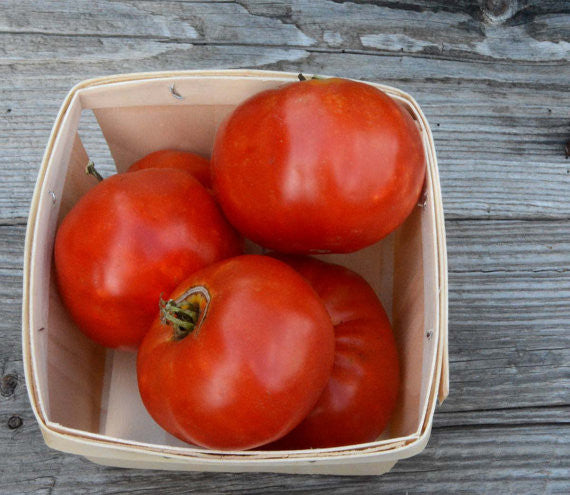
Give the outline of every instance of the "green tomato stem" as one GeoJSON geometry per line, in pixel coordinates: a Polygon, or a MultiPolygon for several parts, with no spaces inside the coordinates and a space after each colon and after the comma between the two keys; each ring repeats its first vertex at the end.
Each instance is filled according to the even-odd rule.
{"type": "MultiPolygon", "coordinates": [[[[324,79],[323,77],[315,75],[314,75],[310,77],[310,80],[320,80],[324,79]]],[[[301,73],[299,73],[298,76],[299,81],[305,81],[308,79],[301,73]]]]}
{"type": "Polygon", "coordinates": [[[100,173],[95,169],[95,165],[93,161],[89,160],[85,170],[86,174],[90,175],[94,177],[100,182],[104,180],[100,173]]]}
{"type": "Polygon", "coordinates": [[[199,316],[199,306],[196,304],[192,304],[187,308],[183,308],[172,299],[165,302],[161,297],[160,301],[161,315],[162,320],[164,323],[172,325],[174,332],[174,340],[180,340],[185,337],[195,329],[199,316]]]}

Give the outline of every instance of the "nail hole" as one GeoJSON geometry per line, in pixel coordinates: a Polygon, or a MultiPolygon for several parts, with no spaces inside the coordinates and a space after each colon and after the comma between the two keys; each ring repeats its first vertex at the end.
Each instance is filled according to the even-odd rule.
{"type": "Polygon", "coordinates": [[[426,333],[426,337],[428,341],[431,341],[433,335],[433,331],[432,330],[428,330],[426,333]]]}

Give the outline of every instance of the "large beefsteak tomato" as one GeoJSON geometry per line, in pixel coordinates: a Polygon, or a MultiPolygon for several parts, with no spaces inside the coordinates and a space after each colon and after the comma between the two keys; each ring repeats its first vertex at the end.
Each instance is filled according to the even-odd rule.
{"type": "Polygon", "coordinates": [[[55,247],[55,265],[59,292],[65,305],[81,330],[94,340],[107,347],[136,348],[158,312],[158,300],[161,293],[168,293],[182,280],[194,271],[213,262],[242,253],[242,244],[239,236],[227,222],[209,192],[187,172],[174,169],[149,169],[112,176],[102,181],[83,196],[63,220],[56,234],[55,247]]]}
{"type": "Polygon", "coordinates": [[[296,82],[262,92],[252,97],[239,106],[220,127],[216,135],[212,158],[213,185],[219,201],[230,222],[247,237],[264,246],[281,252],[298,253],[323,252],[352,252],[378,241],[400,225],[416,205],[422,188],[425,172],[425,158],[421,135],[415,122],[403,107],[383,92],[368,84],[336,78],[296,82]]]}
{"type": "Polygon", "coordinates": [[[182,440],[209,448],[225,450],[250,449],[274,440],[286,434],[299,423],[314,406],[330,376],[334,357],[334,333],[330,319],[323,304],[306,280],[284,263],[265,256],[245,255],[211,265],[195,273],[177,287],[142,342],[138,353],[137,368],[139,389],[146,408],[159,425],[182,440]]]}
{"type": "Polygon", "coordinates": [[[206,188],[211,188],[211,178],[209,161],[205,158],[195,153],[182,151],[165,149],[153,152],[145,156],[134,163],[128,168],[127,172],[131,172],[149,168],[175,168],[189,172],[206,188]]]}
{"type": "Polygon", "coordinates": [[[333,447],[370,442],[376,439],[387,426],[395,407],[399,389],[399,359],[390,323],[380,301],[368,283],[356,273],[344,267],[305,257],[289,257],[279,256],[302,275],[311,285],[323,301],[333,322],[336,342],[334,368],[327,386],[315,407],[298,427],[286,436],[272,445],[273,449],[297,449],[333,447]]]}

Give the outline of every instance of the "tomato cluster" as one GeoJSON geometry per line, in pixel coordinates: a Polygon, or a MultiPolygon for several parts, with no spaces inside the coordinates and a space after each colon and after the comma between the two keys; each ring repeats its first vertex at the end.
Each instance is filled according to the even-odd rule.
{"type": "Polygon", "coordinates": [[[54,255],[59,294],[79,329],[105,347],[137,349],[137,372],[140,395],[151,416],[167,431],[186,442],[214,449],[233,450],[257,448],[292,449],[340,446],[374,441],[385,429],[395,407],[400,384],[398,353],[389,320],[376,294],[361,276],[343,267],[302,255],[314,253],[350,253],[376,242],[401,225],[416,203],[424,180],[425,162],[421,136],[411,116],[389,96],[367,84],[335,78],[297,82],[257,94],[237,107],[217,131],[211,161],[189,152],[166,150],[154,152],[133,164],[128,171],[103,180],[82,197],[61,224],[56,235],[54,255]],[[244,254],[243,236],[274,252],[267,256],[244,254]]]}

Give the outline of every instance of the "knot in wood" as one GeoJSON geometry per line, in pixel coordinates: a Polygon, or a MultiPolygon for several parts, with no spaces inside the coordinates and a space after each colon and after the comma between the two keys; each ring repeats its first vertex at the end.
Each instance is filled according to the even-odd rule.
{"type": "Polygon", "coordinates": [[[4,397],[8,397],[12,396],[18,383],[17,376],[12,374],[8,374],[3,376],[0,385],[0,394],[4,397]]]}
{"type": "Polygon", "coordinates": [[[9,418],[7,423],[9,428],[12,429],[16,429],[21,427],[23,423],[23,421],[21,417],[17,415],[14,415],[9,418]]]}
{"type": "Polygon", "coordinates": [[[484,19],[488,24],[499,24],[503,23],[512,17],[517,10],[516,5],[516,0],[483,0],[481,7],[484,19]]]}

